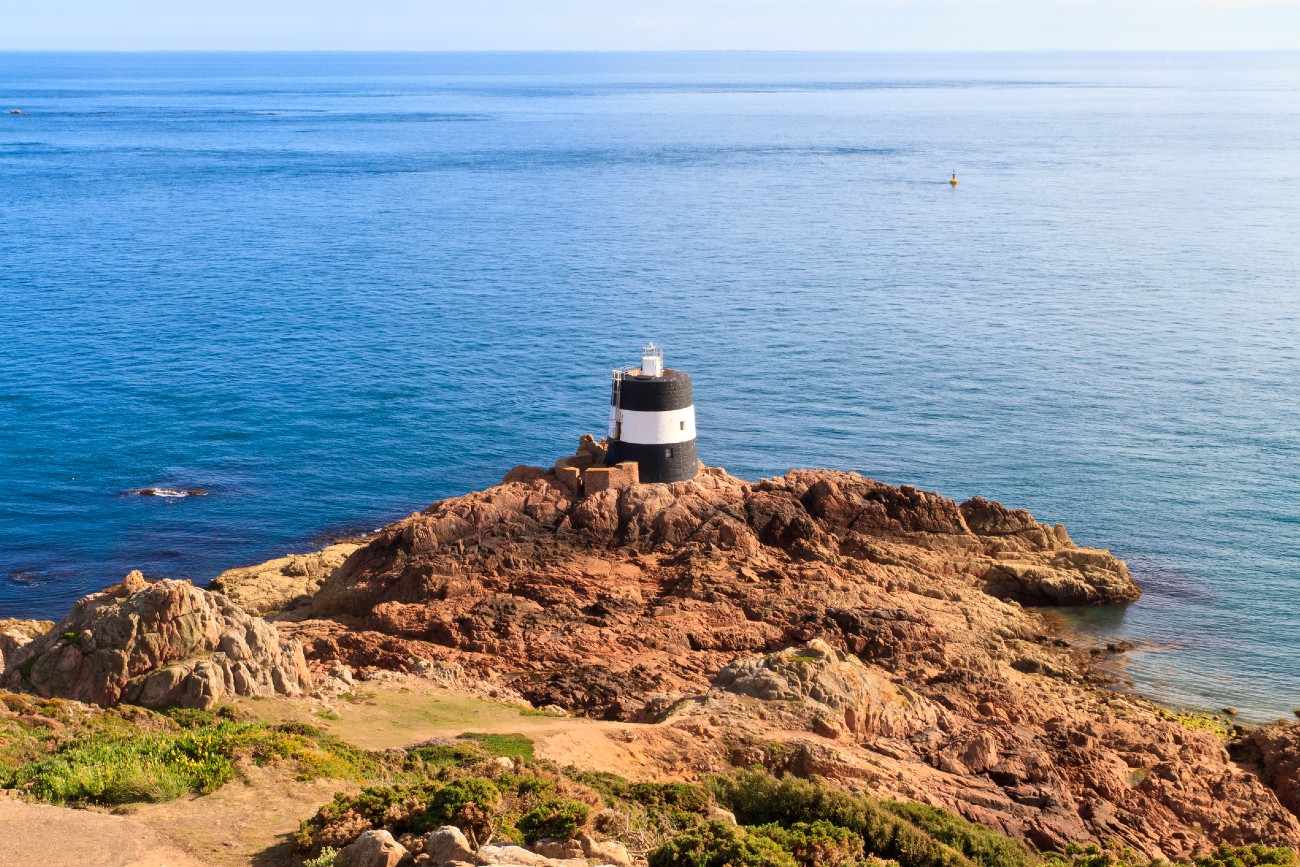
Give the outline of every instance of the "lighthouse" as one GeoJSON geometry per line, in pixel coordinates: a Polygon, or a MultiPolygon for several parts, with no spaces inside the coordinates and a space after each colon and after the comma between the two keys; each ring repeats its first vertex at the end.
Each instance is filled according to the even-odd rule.
{"type": "Polygon", "coordinates": [[[690,374],[664,368],[662,350],[652,343],[644,348],[640,367],[613,371],[607,466],[627,462],[637,463],[640,482],[674,482],[691,480],[697,473],[695,418],[690,374]]]}

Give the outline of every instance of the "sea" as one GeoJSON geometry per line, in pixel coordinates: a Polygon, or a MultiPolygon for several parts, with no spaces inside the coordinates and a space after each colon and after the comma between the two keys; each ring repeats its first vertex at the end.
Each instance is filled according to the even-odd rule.
{"type": "Polygon", "coordinates": [[[221,571],[373,529],[439,499],[491,485],[516,463],[547,465],[606,424],[610,369],[636,364],[647,341],[663,346],[666,364],[693,373],[701,459],[751,480],[806,466],[836,467],[961,498],[979,494],[1067,525],[1076,541],[1121,555],[1146,591],[1138,603],[1070,615],[1100,639],[1137,642],[1123,669],[1141,691],[1177,707],[1236,708],[1250,721],[1290,716],[1300,693],[1300,54],[836,54],[732,53],[0,54],[0,616],[59,618],[77,597],[119,580],[129,570],[206,582],[221,571]],[[205,490],[207,495],[148,497],[128,493],[144,487],[205,490]]]}

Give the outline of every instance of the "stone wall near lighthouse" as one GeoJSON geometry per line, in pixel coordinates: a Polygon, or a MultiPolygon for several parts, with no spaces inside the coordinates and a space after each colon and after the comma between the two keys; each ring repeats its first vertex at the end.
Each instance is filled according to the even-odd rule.
{"type": "Polygon", "coordinates": [[[640,369],[615,373],[612,390],[608,466],[630,461],[638,463],[640,482],[674,482],[693,479],[698,471],[695,420],[690,374],[681,371],[663,370],[657,375],[646,375],[640,369]]]}

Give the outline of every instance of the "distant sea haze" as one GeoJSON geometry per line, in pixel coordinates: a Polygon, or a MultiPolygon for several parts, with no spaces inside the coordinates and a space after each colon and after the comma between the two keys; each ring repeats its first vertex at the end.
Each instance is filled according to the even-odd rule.
{"type": "Polygon", "coordinates": [[[776,55],[731,53],[671,55],[402,55],[0,54],[0,335],[0,616],[61,616],[75,598],[118,580],[130,569],[206,582],[223,569],[318,545],[331,535],[371,529],[438,499],[493,484],[515,463],[547,464],[606,423],[609,369],[634,362],[646,340],[665,346],[665,362],[693,373],[700,458],[751,479],[803,466],[837,467],[962,498],[979,494],[1066,524],[1077,541],[1125,556],[1147,593],[1127,610],[1093,609],[1082,620],[1103,638],[1141,641],[1126,669],[1144,690],[1171,704],[1239,708],[1249,720],[1284,716],[1300,705],[1300,252],[1300,55],[776,55]],[[139,488],[208,491],[208,496],[131,496],[139,488]]]}

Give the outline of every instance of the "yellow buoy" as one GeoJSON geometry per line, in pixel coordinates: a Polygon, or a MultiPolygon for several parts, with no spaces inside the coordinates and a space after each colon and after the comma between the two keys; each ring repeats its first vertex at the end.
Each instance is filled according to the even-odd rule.
{"type": "Polygon", "coordinates": [[[958,180],[956,176],[955,171],[952,175],[950,182],[949,180],[950,185],[954,187],[958,185],[958,180]]]}

